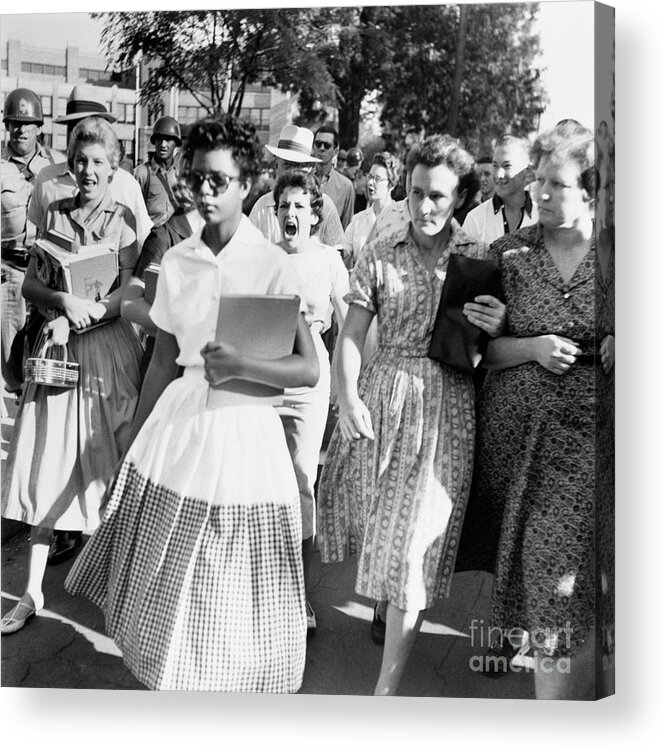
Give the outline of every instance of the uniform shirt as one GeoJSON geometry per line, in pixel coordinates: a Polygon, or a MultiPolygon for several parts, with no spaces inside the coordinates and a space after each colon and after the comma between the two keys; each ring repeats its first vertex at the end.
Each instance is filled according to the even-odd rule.
{"type": "Polygon", "coordinates": [[[349,225],[354,213],[355,193],[355,189],[354,185],[350,180],[335,169],[332,169],[328,176],[318,175],[321,191],[325,195],[329,196],[332,200],[336,208],[344,230],[349,225]]]}
{"type": "MultiPolygon", "coordinates": [[[[260,197],[254,205],[249,215],[249,219],[273,244],[279,244],[282,240],[282,234],[278,219],[275,212],[275,204],[272,191],[260,197]]],[[[323,208],[320,227],[317,233],[318,238],[322,244],[340,248],[343,244],[344,232],[336,207],[329,196],[323,195],[323,208]]]]}
{"type": "MultiPolygon", "coordinates": [[[[38,227],[42,225],[49,205],[54,201],[64,198],[73,196],[78,190],[75,178],[66,163],[45,167],[35,180],[33,193],[28,206],[28,220],[38,227]]],[[[152,227],[152,222],[147,212],[144,200],[138,183],[132,175],[122,169],[118,169],[114,173],[110,186],[112,199],[128,208],[133,213],[139,247],[141,247],[152,227]]]]}
{"type": "Polygon", "coordinates": [[[145,200],[147,211],[155,227],[162,226],[173,214],[178,205],[172,190],[177,183],[178,169],[174,159],[168,168],[158,164],[154,158],[150,158],[147,164],[140,164],[134,171],[133,175],[138,182],[145,200]]]}
{"type": "MultiPolygon", "coordinates": [[[[485,201],[468,213],[463,224],[464,230],[473,237],[484,242],[490,243],[508,233],[503,201],[498,195],[494,194],[491,200],[485,201]]],[[[522,211],[522,218],[518,229],[538,223],[538,215],[537,206],[533,202],[529,192],[525,190],[525,202],[522,211]]]]}
{"type": "Polygon", "coordinates": [[[180,350],[177,360],[177,365],[203,367],[204,361],[200,352],[205,343],[215,340],[220,296],[224,294],[295,294],[301,296],[300,284],[291,269],[285,252],[268,241],[263,234],[243,215],[235,234],[216,256],[202,239],[202,229],[166,252],[162,261],[155,298],[149,314],[157,327],[175,336],[180,350]]]}
{"type": "Polygon", "coordinates": [[[48,148],[38,143],[35,152],[30,156],[20,156],[15,154],[9,142],[2,152],[0,172],[2,223],[2,242],[4,250],[23,249],[33,244],[35,236],[35,226],[27,223],[28,204],[32,193],[36,176],[45,168],[65,161],[64,154],[48,148]]]}

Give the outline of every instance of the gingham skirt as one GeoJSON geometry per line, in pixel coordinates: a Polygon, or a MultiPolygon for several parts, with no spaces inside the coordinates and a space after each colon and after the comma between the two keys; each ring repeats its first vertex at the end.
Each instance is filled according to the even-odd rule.
{"type": "Polygon", "coordinates": [[[305,599],[301,557],[301,526],[298,490],[281,423],[273,407],[229,399],[207,404],[207,386],[200,370],[188,369],[182,378],[170,383],[134,442],[110,491],[102,523],[85,547],[65,581],[70,593],[85,595],[104,610],[107,632],[116,641],[131,672],[150,689],[207,690],[234,692],[295,692],[300,688],[304,667],[306,639],[305,599]]]}

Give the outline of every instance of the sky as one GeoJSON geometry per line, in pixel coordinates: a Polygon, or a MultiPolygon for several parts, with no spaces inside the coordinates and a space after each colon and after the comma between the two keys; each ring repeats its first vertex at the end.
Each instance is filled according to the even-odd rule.
{"type": "MultiPolygon", "coordinates": [[[[593,75],[592,54],[593,4],[584,0],[571,0],[567,2],[541,2],[541,40],[543,51],[541,64],[547,68],[544,76],[552,103],[541,119],[540,128],[545,129],[564,117],[571,117],[590,125],[593,121],[593,104],[592,97],[593,75]]],[[[74,12],[42,14],[44,13],[2,14],[0,18],[0,40],[4,43],[8,37],[17,37],[27,44],[46,47],[76,45],[81,53],[98,53],[100,23],[91,19],[88,12],[74,12]]],[[[163,9],[185,8],[189,3],[170,3],[166,0],[157,3],[144,0],[139,7],[145,9],[156,7],[163,9]]],[[[109,8],[96,2],[92,6],[63,0],[58,7],[75,10],[84,7],[88,10],[103,10],[109,8]]],[[[43,10],[48,4],[28,0],[21,5],[28,10],[43,10]]],[[[122,2],[113,2],[113,10],[127,9],[122,2]]],[[[200,2],[196,7],[204,7],[210,3],[200,2]]],[[[278,3],[279,7],[285,7],[289,3],[278,3]]]]}

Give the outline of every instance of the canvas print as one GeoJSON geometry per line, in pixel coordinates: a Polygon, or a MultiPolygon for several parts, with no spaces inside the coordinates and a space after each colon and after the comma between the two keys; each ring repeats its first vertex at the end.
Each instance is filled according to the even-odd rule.
{"type": "Polygon", "coordinates": [[[584,0],[563,2],[447,4],[31,14],[3,14],[0,20],[2,280],[2,687],[596,700],[614,693],[615,68],[613,7],[584,0]],[[70,247],[108,246],[115,276],[95,298],[77,294],[46,268],[39,242],[54,236],[70,247]],[[263,304],[267,297],[294,300],[295,340],[277,354],[255,353],[244,342],[276,340],[282,321],[263,304]],[[220,299],[241,299],[251,308],[230,323],[237,346],[225,335],[220,299]],[[245,395],[265,386],[281,396],[274,402],[245,395]]]}

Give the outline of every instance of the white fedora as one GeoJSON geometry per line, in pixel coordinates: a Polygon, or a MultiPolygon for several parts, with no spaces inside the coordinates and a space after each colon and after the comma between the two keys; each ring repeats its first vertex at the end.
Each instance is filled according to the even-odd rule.
{"type": "Polygon", "coordinates": [[[275,156],[290,162],[305,163],[320,162],[320,159],[312,156],[311,152],[313,144],[314,136],[313,132],[306,128],[296,126],[291,124],[282,128],[277,146],[266,145],[266,149],[275,156]]]}
{"type": "Polygon", "coordinates": [[[54,123],[65,123],[86,118],[90,116],[99,116],[111,122],[115,122],[117,118],[108,112],[102,91],[96,87],[88,85],[77,85],[72,90],[68,99],[66,107],[66,114],[53,120],[54,123]]]}

